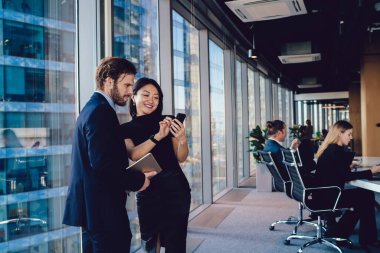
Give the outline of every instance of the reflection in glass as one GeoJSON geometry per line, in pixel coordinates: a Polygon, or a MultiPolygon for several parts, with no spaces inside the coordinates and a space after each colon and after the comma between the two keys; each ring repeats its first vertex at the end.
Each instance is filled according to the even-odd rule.
{"type": "Polygon", "coordinates": [[[260,124],[263,129],[266,125],[267,120],[266,115],[267,115],[266,112],[267,108],[266,107],[266,88],[265,84],[266,80],[264,75],[260,74],[259,77],[260,96],[260,109],[261,115],[260,113],[261,119],[261,120],[260,124]]]}
{"type": "Polygon", "coordinates": [[[0,252],[64,252],[71,253],[80,252],[79,228],[62,226],[62,216],[71,164],[71,141],[72,131],[75,121],[75,26],[76,0],[57,1],[49,0],[44,1],[6,0],[1,2],[0,17],[0,32],[2,40],[0,47],[0,252]]]}
{"type": "MultiPolygon", "coordinates": [[[[282,110],[283,106],[282,102],[283,100],[283,96],[287,95],[287,94],[282,92],[283,90],[279,84],[277,88],[278,90],[278,98],[277,96],[278,102],[278,113],[279,111],[278,119],[283,121],[287,123],[289,126],[290,122],[285,120],[287,120],[287,118],[285,114],[284,116],[282,110]]],[[[287,103],[285,108],[291,108],[287,106],[289,105],[287,103]]]]}
{"type": "Polygon", "coordinates": [[[244,173],[243,164],[243,156],[244,152],[243,147],[243,141],[248,134],[242,132],[243,120],[242,91],[242,62],[238,60],[237,60],[235,64],[236,64],[236,135],[237,137],[236,142],[237,164],[238,176],[239,180],[245,177],[244,173]]]}
{"type": "Polygon", "coordinates": [[[175,113],[185,113],[187,116],[185,121],[187,134],[187,139],[189,147],[189,154],[187,160],[182,164],[184,172],[190,184],[192,197],[191,210],[192,210],[203,203],[202,184],[201,149],[201,131],[200,127],[201,121],[200,97],[199,62],[199,34],[198,30],[177,13],[173,11],[173,51],[174,91],[174,97],[175,113]]]}
{"type": "Polygon", "coordinates": [[[217,44],[210,40],[209,41],[209,53],[210,75],[210,90],[211,134],[212,171],[213,197],[226,188],[226,155],[225,144],[226,146],[225,137],[225,101],[224,78],[224,62],[223,49],[218,46],[217,44]]]}
{"type": "MultiPolygon", "coordinates": [[[[137,72],[136,79],[145,76],[159,81],[159,55],[158,0],[113,0],[113,56],[122,57],[128,59],[136,66],[137,72]]],[[[137,214],[133,197],[129,196],[127,205],[133,236],[131,244],[131,251],[134,252],[140,248],[140,232],[137,214]]],[[[128,105],[124,107],[117,107],[119,122],[123,123],[130,120],[128,109],[128,105]]]]}
{"type": "MultiPolygon", "coordinates": [[[[255,117],[256,115],[255,110],[256,106],[255,101],[255,94],[256,92],[254,82],[254,77],[255,73],[252,69],[248,68],[248,105],[249,116],[248,120],[249,126],[249,130],[251,130],[256,127],[256,122],[255,117]]],[[[256,173],[256,162],[253,156],[254,155],[250,155],[250,176],[251,176],[255,177],[256,173]]],[[[248,132],[247,135],[249,134],[248,132]]]]}
{"type": "MultiPolygon", "coordinates": [[[[292,108],[292,104],[293,102],[291,100],[291,91],[289,90],[285,90],[285,100],[286,108],[292,108]]],[[[287,112],[285,116],[286,122],[288,122],[289,125],[293,125],[294,123],[292,115],[292,110],[287,110],[287,112]]]]}
{"type": "Polygon", "coordinates": [[[115,0],[114,2],[113,11],[114,16],[113,19],[114,23],[113,30],[113,55],[116,56],[125,58],[134,63],[138,71],[137,78],[144,76],[158,80],[159,80],[159,58],[158,15],[158,0],[115,0]]]}

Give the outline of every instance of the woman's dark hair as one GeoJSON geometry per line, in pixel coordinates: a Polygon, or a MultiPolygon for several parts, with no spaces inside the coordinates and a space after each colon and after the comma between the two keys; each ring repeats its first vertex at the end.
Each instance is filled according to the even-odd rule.
{"type": "MultiPolygon", "coordinates": [[[[162,114],[163,106],[163,94],[160,85],[153,79],[152,79],[144,77],[142,78],[141,78],[136,82],[134,87],[133,90],[133,95],[136,95],[139,90],[145,86],[149,84],[153,85],[157,90],[159,94],[159,103],[156,110],[151,114],[157,115],[161,115],[162,114]]],[[[134,101],[130,101],[129,106],[129,111],[132,118],[136,117],[137,115],[136,105],[132,102],[134,101]]]]}
{"type": "Polygon", "coordinates": [[[111,78],[116,82],[121,75],[130,74],[136,75],[136,69],[134,65],[129,61],[123,58],[113,57],[107,57],[102,59],[96,70],[96,85],[97,89],[103,90],[104,83],[107,77],[111,78]]]}
{"type": "Polygon", "coordinates": [[[279,131],[283,130],[285,127],[285,123],[283,121],[279,120],[276,120],[272,121],[268,121],[266,125],[266,126],[268,130],[268,135],[271,136],[275,134],[279,131]]]}

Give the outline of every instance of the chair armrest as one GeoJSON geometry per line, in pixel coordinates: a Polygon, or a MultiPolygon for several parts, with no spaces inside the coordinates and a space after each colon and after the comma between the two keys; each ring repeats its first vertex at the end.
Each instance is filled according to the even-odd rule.
{"type": "Polygon", "coordinates": [[[305,206],[308,210],[313,212],[330,211],[335,211],[341,195],[341,191],[340,187],[336,186],[328,186],[326,187],[318,187],[306,188],[304,191],[304,197],[303,201],[305,206]]]}

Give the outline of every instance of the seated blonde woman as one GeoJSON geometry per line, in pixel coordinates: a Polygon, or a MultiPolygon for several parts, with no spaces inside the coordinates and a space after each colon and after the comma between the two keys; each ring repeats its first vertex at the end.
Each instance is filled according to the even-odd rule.
{"type": "Polygon", "coordinates": [[[352,180],[359,179],[371,179],[373,174],[380,172],[380,166],[372,166],[370,170],[358,172],[351,172],[352,164],[352,159],[348,160],[349,156],[345,150],[352,138],[352,131],[353,127],[349,122],[341,120],[336,122],[321,145],[316,155],[318,159],[316,173],[316,181],[319,186],[337,186],[342,189],[342,193],[338,207],[352,208],[352,211],[346,211],[335,226],[325,232],[328,237],[340,237],[347,238],[352,234],[357,223],[360,219],[359,238],[359,243],[367,247],[379,247],[380,245],[377,240],[377,230],[375,216],[375,198],[373,192],[361,188],[349,189],[344,189],[345,183],[352,180]]]}

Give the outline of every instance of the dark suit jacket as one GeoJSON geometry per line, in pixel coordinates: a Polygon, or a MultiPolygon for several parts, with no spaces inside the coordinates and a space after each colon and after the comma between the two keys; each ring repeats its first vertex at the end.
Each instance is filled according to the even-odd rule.
{"type": "Polygon", "coordinates": [[[72,154],[72,167],[65,210],[64,214],[63,223],[68,225],[77,226],[81,226],[90,231],[96,233],[115,233],[131,236],[128,217],[125,205],[127,196],[125,190],[130,190],[135,191],[142,187],[145,177],[142,173],[125,169],[128,165],[128,157],[126,147],[120,133],[120,127],[116,113],[103,96],[98,93],[94,93],[81,112],[77,120],[73,135],[72,154]]]}
{"type": "Polygon", "coordinates": [[[344,147],[336,144],[330,144],[324,151],[318,159],[316,173],[316,181],[319,186],[337,186],[344,190],[345,182],[357,179],[372,179],[372,174],[369,170],[357,172],[352,172],[349,166],[350,166],[353,157],[351,153],[347,153],[344,149],[344,147]]]}
{"type": "Polygon", "coordinates": [[[266,144],[263,150],[267,152],[271,152],[272,157],[274,162],[282,177],[285,181],[289,181],[290,180],[289,175],[285,166],[282,161],[283,161],[283,156],[281,150],[282,149],[284,149],[284,147],[277,142],[273,140],[269,139],[270,140],[267,140],[266,144]]]}

